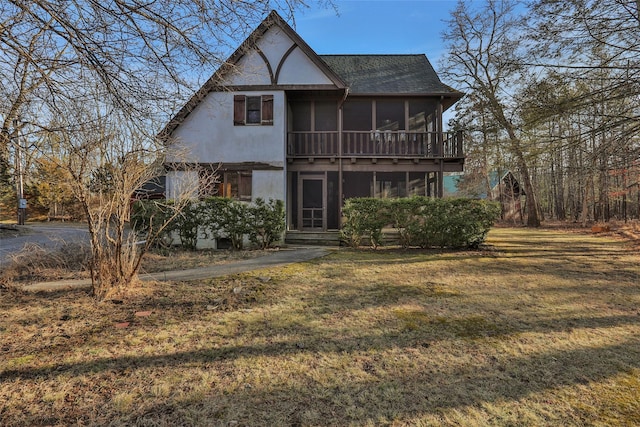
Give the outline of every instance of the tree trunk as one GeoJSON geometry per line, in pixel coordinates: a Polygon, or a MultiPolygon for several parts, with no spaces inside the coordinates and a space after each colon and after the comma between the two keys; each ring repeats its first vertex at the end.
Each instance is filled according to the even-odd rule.
{"type": "Polygon", "coordinates": [[[535,192],[530,173],[523,149],[521,140],[517,135],[514,126],[506,117],[503,109],[497,98],[492,94],[487,94],[496,119],[507,132],[510,142],[510,150],[515,159],[523,181],[525,191],[526,203],[526,210],[527,220],[526,225],[529,227],[540,227],[540,220],[538,212],[537,198],[535,192]]]}

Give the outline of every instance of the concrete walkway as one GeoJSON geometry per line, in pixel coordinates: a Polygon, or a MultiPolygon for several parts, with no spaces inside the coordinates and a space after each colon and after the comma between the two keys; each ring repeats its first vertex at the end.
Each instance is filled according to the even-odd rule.
{"type": "MultiPolygon", "coordinates": [[[[323,247],[287,247],[275,252],[259,257],[222,264],[216,264],[208,267],[144,274],[140,274],[140,279],[144,281],[184,281],[199,280],[218,277],[255,270],[282,266],[306,261],[325,256],[330,253],[331,249],[323,247]]],[[[43,282],[27,285],[22,288],[27,291],[53,291],[66,289],[87,288],[91,286],[91,279],[72,279],[48,282],[43,282]]]]}

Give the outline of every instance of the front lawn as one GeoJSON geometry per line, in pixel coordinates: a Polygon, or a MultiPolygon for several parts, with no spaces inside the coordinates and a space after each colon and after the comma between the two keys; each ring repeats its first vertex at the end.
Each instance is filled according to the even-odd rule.
{"type": "Polygon", "coordinates": [[[623,241],[555,230],[493,229],[484,250],[465,252],[384,249],[355,251],[342,249],[312,262],[200,282],[143,284],[123,300],[97,303],[84,291],[33,294],[13,292],[0,293],[0,425],[182,425],[259,426],[316,425],[640,425],[640,266],[638,254],[623,241]]]}

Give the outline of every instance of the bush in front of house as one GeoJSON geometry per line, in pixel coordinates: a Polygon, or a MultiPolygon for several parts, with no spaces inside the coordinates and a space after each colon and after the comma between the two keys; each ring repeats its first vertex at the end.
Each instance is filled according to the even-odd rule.
{"type": "Polygon", "coordinates": [[[409,198],[391,199],[386,199],[388,214],[391,226],[398,230],[400,243],[403,247],[418,246],[417,242],[421,232],[420,228],[421,224],[416,219],[422,207],[429,199],[418,197],[407,197],[409,198]]]}
{"type": "Polygon", "coordinates": [[[270,199],[267,203],[262,199],[257,199],[253,204],[249,204],[222,197],[211,197],[200,201],[191,201],[183,202],[177,215],[167,206],[173,206],[172,202],[140,201],[135,203],[131,218],[131,224],[133,229],[143,235],[148,235],[153,229],[154,225],[165,222],[172,212],[175,216],[163,231],[167,238],[174,234],[179,237],[181,245],[187,249],[195,250],[200,237],[215,239],[220,238],[228,238],[231,242],[232,248],[236,250],[243,249],[245,237],[262,249],[269,247],[281,239],[285,226],[284,202],[270,199]]]}
{"type": "Polygon", "coordinates": [[[371,239],[372,246],[376,247],[382,240],[382,228],[386,226],[398,229],[401,246],[469,248],[478,247],[485,239],[490,228],[499,217],[500,211],[498,204],[490,201],[466,199],[439,199],[423,197],[413,197],[411,198],[389,199],[363,198],[351,199],[345,203],[342,236],[344,242],[352,247],[357,247],[367,238],[371,239]]]}
{"type": "Polygon", "coordinates": [[[460,199],[424,199],[417,215],[417,222],[410,227],[415,230],[412,244],[421,247],[431,247],[476,248],[483,243],[490,228],[499,217],[500,212],[498,203],[486,201],[460,198],[460,199]]]}
{"type": "Polygon", "coordinates": [[[203,227],[210,232],[208,236],[215,238],[224,237],[230,239],[233,250],[239,250],[243,249],[245,236],[251,232],[252,226],[249,214],[248,204],[231,199],[220,197],[212,197],[202,201],[206,213],[203,227]]]}
{"type": "Polygon", "coordinates": [[[208,232],[208,236],[216,238],[225,237],[230,239],[234,250],[242,250],[246,237],[261,249],[266,249],[281,239],[285,228],[285,213],[283,200],[269,199],[268,202],[261,198],[257,198],[253,203],[249,204],[227,198],[213,197],[202,202],[205,212],[203,225],[208,232]]]}
{"type": "Polygon", "coordinates": [[[203,206],[199,203],[195,201],[186,201],[180,211],[170,225],[169,229],[177,233],[183,247],[188,250],[195,251],[197,247],[199,232],[202,227],[204,213],[203,206]]]}
{"type": "Polygon", "coordinates": [[[248,206],[249,228],[249,240],[261,249],[267,248],[271,246],[280,239],[285,229],[285,215],[284,204],[282,200],[275,200],[271,199],[267,202],[260,198],[257,198],[254,203],[248,206]]]}
{"type": "Polygon", "coordinates": [[[353,198],[346,201],[342,211],[343,219],[343,226],[340,232],[342,240],[348,245],[352,247],[356,247],[360,246],[363,240],[367,240],[375,248],[382,243],[382,228],[389,223],[387,207],[389,199],[365,198],[353,198]]]}
{"type": "Polygon", "coordinates": [[[161,244],[166,242],[170,244],[173,224],[170,220],[173,215],[172,202],[156,200],[138,200],[133,203],[130,216],[130,222],[131,228],[141,236],[157,236],[157,243],[161,244]]]}
{"type": "Polygon", "coordinates": [[[199,232],[202,228],[203,216],[202,206],[198,202],[186,200],[177,205],[173,201],[157,200],[139,200],[134,203],[131,211],[130,222],[132,229],[142,236],[147,237],[152,236],[160,244],[171,245],[175,234],[183,247],[189,250],[195,250],[198,242],[199,232]]]}

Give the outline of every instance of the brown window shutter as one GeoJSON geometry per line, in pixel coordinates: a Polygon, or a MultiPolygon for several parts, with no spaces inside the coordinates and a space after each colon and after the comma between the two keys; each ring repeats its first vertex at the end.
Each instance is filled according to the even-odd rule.
{"type": "Polygon", "coordinates": [[[245,104],[246,96],[242,95],[234,95],[234,125],[245,125],[245,104]]]}
{"type": "Polygon", "coordinates": [[[261,122],[262,125],[273,125],[273,95],[263,95],[262,98],[261,122]]]}

